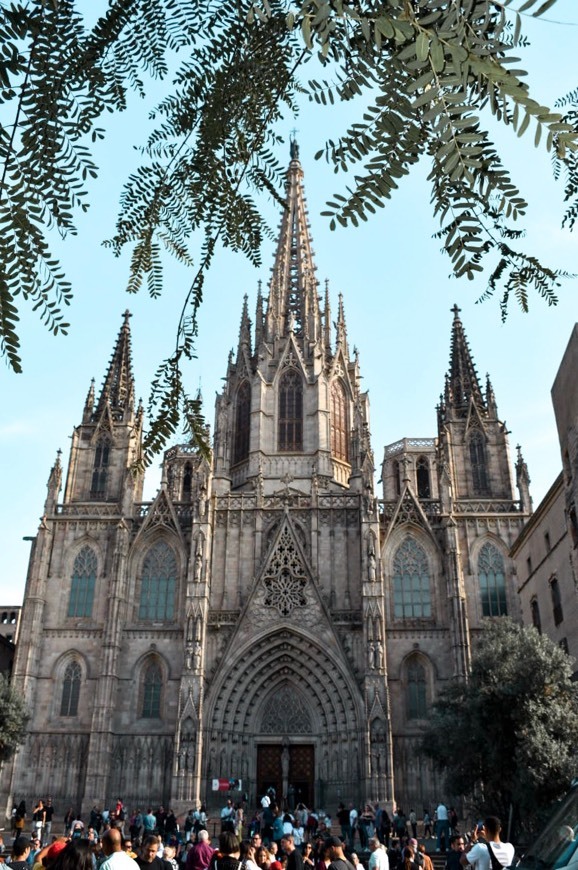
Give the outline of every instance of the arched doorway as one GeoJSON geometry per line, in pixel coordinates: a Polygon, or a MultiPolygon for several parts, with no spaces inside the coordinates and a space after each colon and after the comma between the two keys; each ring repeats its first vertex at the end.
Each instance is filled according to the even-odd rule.
{"type": "Polygon", "coordinates": [[[321,645],[315,637],[292,626],[264,633],[251,643],[235,649],[234,661],[224,660],[207,699],[205,714],[210,743],[205,756],[205,783],[245,767],[244,788],[251,804],[256,804],[269,787],[289,803],[302,801],[310,806],[338,803],[343,797],[356,801],[366,791],[367,755],[362,697],[338,645],[321,645]],[[282,753],[285,747],[286,774],[284,778],[282,753]]]}

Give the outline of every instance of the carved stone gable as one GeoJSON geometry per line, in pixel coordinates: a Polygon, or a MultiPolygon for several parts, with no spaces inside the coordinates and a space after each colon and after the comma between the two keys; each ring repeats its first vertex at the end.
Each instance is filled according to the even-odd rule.
{"type": "Polygon", "coordinates": [[[264,606],[276,608],[282,616],[288,616],[294,608],[305,608],[307,601],[304,592],[307,581],[307,573],[297,550],[294,538],[290,533],[286,524],[278,539],[273,553],[269,561],[263,576],[263,581],[266,591],[264,606]]]}
{"type": "Polygon", "coordinates": [[[420,526],[431,532],[431,527],[419,503],[407,485],[402,493],[399,501],[394,513],[390,527],[390,531],[401,524],[410,523],[420,526]]]}
{"type": "Polygon", "coordinates": [[[150,507],[146,517],[141,528],[140,534],[148,529],[159,526],[163,526],[177,532],[180,538],[181,532],[179,522],[167,490],[163,487],[150,507]]]}
{"type": "Polygon", "coordinates": [[[261,723],[261,733],[268,734],[313,734],[310,712],[306,707],[300,695],[292,686],[283,685],[267,699],[263,712],[261,723]]]}

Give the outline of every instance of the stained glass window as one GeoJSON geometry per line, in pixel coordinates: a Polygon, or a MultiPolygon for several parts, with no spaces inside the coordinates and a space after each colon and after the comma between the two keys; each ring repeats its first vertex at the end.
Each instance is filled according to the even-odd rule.
{"type": "Polygon", "coordinates": [[[348,438],[349,433],[348,424],[347,405],[345,391],[343,385],[338,381],[334,381],[331,386],[331,413],[330,417],[331,435],[331,451],[334,458],[345,462],[349,461],[348,438]]]}
{"type": "Polygon", "coordinates": [[[110,444],[108,437],[104,436],[99,439],[96,446],[93,467],[91,487],[91,498],[96,499],[104,499],[106,495],[106,486],[109,462],[110,444]]]}
{"type": "Polygon", "coordinates": [[[279,386],[279,450],[293,452],[303,450],[303,386],[301,377],[296,370],[290,369],[282,376],[279,386]]]}
{"type": "Polygon", "coordinates": [[[149,550],[144,560],[142,576],[139,612],[139,619],[153,621],[173,620],[174,611],[177,565],[175,554],[171,547],[164,541],[160,541],[149,550]]]}
{"type": "Polygon", "coordinates": [[[420,456],[417,461],[416,466],[417,490],[419,498],[427,499],[431,498],[430,473],[429,463],[426,457],[420,456]]]}
{"type": "Polygon", "coordinates": [[[245,380],[238,389],[236,402],[235,419],[234,453],[233,460],[235,464],[246,459],[249,455],[250,439],[251,390],[250,384],[245,380]]]}
{"type": "Polygon", "coordinates": [[[485,441],[483,434],[478,429],[474,430],[469,439],[469,449],[474,493],[481,496],[488,495],[489,491],[486,456],[485,441]]]}
{"type": "Polygon", "coordinates": [[[78,715],[78,706],[79,702],[80,686],[82,674],[81,668],[78,662],[74,661],[68,664],[64,672],[63,687],[61,703],[60,716],[73,717],[78,715]]]}
{"type": "Polygon", "coordinates": [[[151,662],[147,667],[143,676],[143,688],[141,718],[161,718],[162,675],[160,665],[156,662],[151,662]]]}
{"type": "Polygon", "coordinates": [[[422,719],[427,717],[426,670],[422,663],[415,658],[411,658],[407,665],[407,714],[409,719],[422,719]]]}
{"type": "Polygon", "coordinates": [[[395,555],[393,565],[394,607],[394,618],[431,618],[431,599],[430,582],[427,558],[424,550],[414,539],[407,537],[398,548],[395,555]]]}
{"type": "Polygon", "coordinates": [[[498,616],[507,615],[507,609],[504,560],[500,552],[491,543],[486,543],[482,546],[478,559],[478,575],[482,606],[482,616],[498,616]]]}
{"type": "Polygon", "coordinates": [[[97,558],[95,552],[88,546],[84,546],[77,555],[74,562],[68,606],[68,617],[91,617],[92,613],[97,567],[97,558]]]}

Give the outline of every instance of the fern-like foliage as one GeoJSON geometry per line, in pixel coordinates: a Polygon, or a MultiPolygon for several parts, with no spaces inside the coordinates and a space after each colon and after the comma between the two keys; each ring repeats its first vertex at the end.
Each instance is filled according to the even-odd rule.
{"type": "Polygon", "coordinates": [[[561,274],[518,248],[523,235],[517,224],[527,208],[481,121],[485,110],[553,153],[556,171],[566,176],[567,222],[572,227],[578,215],[577,95],[567,97],[565,116],[534,101],[513,52],[524,43],[520,13],[540,16],[555,0],[501,1],[477,0],[301,0],[289,7],[285,0],[110,0],[107,11],[88,32],[74,0],[18,0],[0,7],[0,98],[6,125],[0,127],[0,153],[3,167],[0,191],[0,343],[12,367],[19,371],[18,296],[32,304],[52,331],[66,331],[62,308],[70,302],[71,290],[49,248],[45,230],[55,226],[63,236],[74,231],[74,212],[87,208],[85,181],[97,173],[90,151],[91,142],[103,135],[97,123],[104,112],[124,109],[129,88],[145,94],[147,77],[164,77],[181,57],[170,91],[153,112],[156,128],[142,148],[142,163],[126,182],[115,233],[107,244],[117,255],[128,245],[132,255],[128,290],[135,293],[145,286],[153,297],[162,292],[164,251],[195,269],[184,294],[172,355],[159,366],[149,401],[151,422],[146,441],[146,461],[176,433],[183,413],[193,434],[202,439],[200,410],[183,389],[183,362],[194,355],[198,308],[215,247],[220,242],[259,264],[262,239],[273,232],[261,215],[261,195],[283,201],[284,168],[276,158],[279,119],[295,112],[302,93],[323,106],[348,100],[359,114],[337,141],[322,143],[318,154],[353,181],[330,199],[325,210],[331,226],[360,223],[384,206],[416,163],[428,160],[433,213],[440,221],[439,237],[455,275],[471,279],[485,268],[490,276],[484,298],[499,293],[502,317],[513,297],[525,311],[531,290],[553,305],[561,274]],[[315,58],[321,77],[307,76],[307,62],[315,58]],[[190,239],[203,239],[197,252],[190,239]]]}
{"type": "MultiPolygon", "coordinates": [[[[578,219],[578,156],[577,152],[571,152],[562,160],[556,152],[553,157],[553,171],[556,179],[564,178],[564,201],[568,204],[565,211],[562,224],[572,230],[578,219]]],[[[565,110],[563,117],[565,122],[569,124],[578,132],[578,88],[556,101],[556,106],[565,110]]]]}

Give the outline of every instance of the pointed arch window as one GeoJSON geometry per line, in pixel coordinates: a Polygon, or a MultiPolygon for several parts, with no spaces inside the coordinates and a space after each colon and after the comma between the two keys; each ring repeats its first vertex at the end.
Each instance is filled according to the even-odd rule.
{"type": "Polygon", "coordinates": [[[74,561],[68,607],[68,617],[91,617],[92,613],[97,569],[97,558],[93,549],[88,546],[84,546],[77,555],[74,561]]]}
{"type": "Polygon", "coordinates": [[[478,576],[483,616],[488,617],[507,615],[507,608],[504,559],[501,553],[491,543],[487,543],[482,546],[478,559],[478,576]]]}
{"type": "Polygon", "coordinates": [[[399,496],[401,492],[400,471],[400,464],[398,460],[394,460],[392,464],[392,471],[394,486],[395,495],[399,496]]]}
{"type": "Polygon", "coordinates": [[[110,456],[110,439],[106,436],[101,436],[97,442],[95,450],[90,495],[92,499],[104,499],[106,496],[106,488],[110,456]]]}
{"type": "Polygon", "coordinates": [[[301,376],[293,369],[289,369],[281,378],[279,386],[279,451],[295,452],[303,450],[303,385],[301,376]]]}
{"type": "Polygon", "coordinates": [[[238,463],[248,458],[250,446],[250,426],[251,404],[251,388],[248,381],[243,381],[237,392],[235,415],[235,428],[233,458],[233,463],[238,463]]]}
{"type": "Polygon", "coordinates": [[[476,495],[485,496],[489,494],[489,486],[487,468],[486,448],[484,436],[479,429],[475,429],[472,433],[469,439],[469,449],[473,486],[473,490],[476,495]]]}
{"type": "Polygon", "coordinates": [[[70,717],[74,717],[78,715],[78,710],[82,672],[80,665],[77,661],[72,661],[67,666],[64,673],[63,686],[60,711],[60,716],[70,717]]]}
{"type": "Polygon", "coordinates": [[[541,634],[541,618],[539,604],[538,600],[535,597],[531,602],[531,611],[532,625],[535,627],[539,634],[541,634]]]}
{"type": "Polygon", "coordinates": [[[160,621],[173,620],[174,612],[177,566],[175,554],[172,548],[164,541],[160,541],[149,550],[144,560],[143,567],[139,608],[139,619],[147,621],[160,621]]]}
{"type": "Polygon", "coordinates": [[[142,695],[141,718],[153,719],[157,719],[161,718],[161,708],[163,681],[161,668],[158,662],[154,661],[148,664],[143,674],[142,695]]]}
{"type": "Polygon", "coordinates": [[[427,717],[427,696],[426,669],[420,660],[416,657],[412,657],[407,664],[407,715],[408,719],[422,719],[427,717]]]}
{"type": "Polygon", "coordinates": [[[554,622],[556,626],[560,625],[564,618],[563,613],[560,589],[559,583],[557,577],[554,576],[550,581],[551,597],[552,601],[554,622]]]}
{"type": "Polygon", "coordinates": [[[184,467],[182,485],[182,501],[190,503],[192,491],[192,482],[193,476],[191,463],[187,462],[184,467]]]}
{"type": "Polygon", "coordinates": [[[395,618],[430,618],[432,614],[430,581],[427,557],[422,547],[413,538],[407,537],[396,551],[393,562],[394,614],[395,618]]]}
{"type": "Polygon", "coordinates": [[[427,499],[431,498],[430,468],[428,459],[424,456],[420,456],[417,461],[416,466],[416,477],[418,497],[420,498],[427,499]]]}
{"type": "Polygon", "coordinates": [[[346,394],[343,384],[339,381],[334,381],[331,386],[330,398],[331,404],[330,423],[331,451],[334,458],[345,462],[349,462],[349,431],[346,394]]]}

